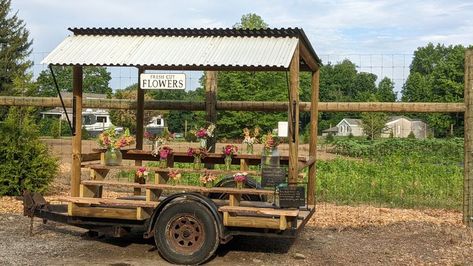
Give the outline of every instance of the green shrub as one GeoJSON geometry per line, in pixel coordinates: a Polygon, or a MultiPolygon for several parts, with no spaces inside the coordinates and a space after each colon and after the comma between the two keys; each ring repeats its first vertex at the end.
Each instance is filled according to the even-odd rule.
{"type": "Polygon", "coordinates": [[[30,114],[24,109],[11,108],[4,123],[0,124],[0,164],[0,195],[21,195],[24,190],[40,192],[44,192],[57,173],[58,169],[57,160],[50,155],[46,146],[38,140],[39,131],[30,114]]]}

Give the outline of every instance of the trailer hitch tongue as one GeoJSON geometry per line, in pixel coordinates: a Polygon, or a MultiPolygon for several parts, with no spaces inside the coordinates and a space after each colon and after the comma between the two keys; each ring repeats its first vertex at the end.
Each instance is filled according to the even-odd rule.
{"type": "Polygon", "coordinates": [[[47,210],[48,208],[48,204],[47,202],[41,194],[37,193],[32,193],[26,190],[23,194],[23,198],[24,216],[27,216],[31,218],[30,225],[30,236],[32,236],[33,226],[33,222],[35,211],[36,209],[41,210],[39,209],[47,210]]]}

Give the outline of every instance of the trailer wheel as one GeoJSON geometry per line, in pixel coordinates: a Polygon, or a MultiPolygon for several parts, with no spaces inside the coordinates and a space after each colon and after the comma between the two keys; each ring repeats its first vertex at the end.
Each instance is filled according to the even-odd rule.
{"type": "Polygon", "coordinates": [[[204,205],[195,201],[180,201],[171,203],[162,210],[156,222],[154,229],[154,236],[156,245],[159,252],[163,258],[170,262],[178,264],[194,265],[203,263],[209,259],[215,252],[219,244],[219,239],[217,223],[212,214],[204,205]]]}

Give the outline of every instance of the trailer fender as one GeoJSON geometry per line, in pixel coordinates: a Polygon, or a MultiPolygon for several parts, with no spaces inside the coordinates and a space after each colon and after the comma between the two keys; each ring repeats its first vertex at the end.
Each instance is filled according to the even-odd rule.
{"type": "Polygon", "coordinates": [[[214,202],[208,198],[202,195],[197,193],[193,193],[189,192],[190,193],[177,193],[172,195],[168,197],[164,200],[156,207],[151,216],[148,220],[146,226],[147,230],[144,234],[144,238],[148,239],[154,236],[153,232],[156,221],[161,212],[165,207],[167,205],[172,202],[179,200],[192,200],[198,202],[202,204],[209,209],[212,214],[218,225],[218,231],[220,239],[224,241],[224,232],[223,219],[222,215],[218,213],[218,208],[214,202]]]}

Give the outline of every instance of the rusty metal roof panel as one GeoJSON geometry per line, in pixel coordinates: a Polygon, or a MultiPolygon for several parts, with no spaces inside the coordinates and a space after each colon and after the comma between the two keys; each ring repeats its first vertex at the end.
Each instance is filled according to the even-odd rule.
{"type": "Polygon", "coordinates": [[[68,37],[44,59],[42,63],[57,65],[85,65],[108,66],[127,66],[158,67],[162,66],[173,67],[199,66],[222,67],[257,67],[288,68],[299,39],[295,37],[263,37],[241,36],[154,36],[146,35],[74,35],[68,37]]]}

